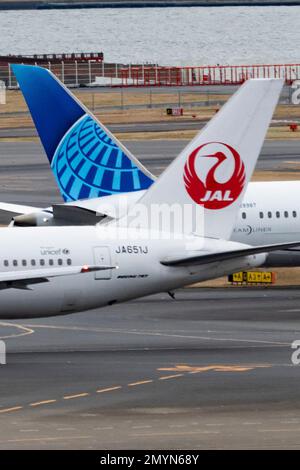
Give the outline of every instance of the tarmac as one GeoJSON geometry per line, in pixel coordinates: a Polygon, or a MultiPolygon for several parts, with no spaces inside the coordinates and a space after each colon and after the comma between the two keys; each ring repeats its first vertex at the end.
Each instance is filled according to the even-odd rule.
{"type": "Polygon", "coordinates": [[[300,293],[298,289],[238,289],[189,289],[177,291],[176,301],[163,294],[111,307],[69,316],[18,322],[0,322],[0,336],[5,339],[7,346],[7,365],[0,365],[0,449],[192,449],[275,448],[298,449],[300,445],[300,368],[291,361],[292,352],[291,343],[300,338],[300,293]]]}

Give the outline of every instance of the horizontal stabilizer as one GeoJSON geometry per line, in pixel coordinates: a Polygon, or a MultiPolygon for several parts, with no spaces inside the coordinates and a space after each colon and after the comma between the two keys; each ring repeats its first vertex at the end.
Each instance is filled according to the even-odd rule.
{"type": "Polygon", "coordinates": [[[260,246],[251,247],[243,248],[235,250],[231,250],[220,252],[209,253],[199,254],[195,254],[192,256],[173,257],[168,257],[160,261],[162,265],[169,266],[179,267],[186,266],[191,266],[209,264],[209,263],[225,261],[242,257],[252,255],[263,253],[267,253],[272,251],[283,250],[287,250],[294,247],[299,246],[300,248],[300,241],[296,241],[298,242],[293,242],[260,246]]]}

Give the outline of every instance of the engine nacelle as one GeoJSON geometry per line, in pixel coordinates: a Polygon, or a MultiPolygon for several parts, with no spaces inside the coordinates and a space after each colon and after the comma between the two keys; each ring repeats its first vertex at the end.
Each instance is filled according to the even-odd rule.
{"type": "Polygon", "coordinates": [[[26,227],[43,226],[47,226],[56,225],[54,224],[53,223],[53,214],[49,212],[40,211],[42,212],[37,212],[29,214],[24,214],[13,217],[12,221],[10,225],[11,226],[26,227]]]}

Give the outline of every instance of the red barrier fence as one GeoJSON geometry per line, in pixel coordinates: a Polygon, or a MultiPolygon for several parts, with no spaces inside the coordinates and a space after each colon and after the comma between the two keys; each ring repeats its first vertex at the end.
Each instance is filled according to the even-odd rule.
{"type": "MultiPolygon", "coordinates": [[[[155,65],[128,65],[104,62],[96,60],[79,61],[70,59],[65,61],[55,62],[35,62],[39,65],[48,68],[66,85],[72,87],[96,85],[103,86],[133,87],[187,86],[220,85],[238,85],[250,78],[283,78],[287,84],[291,84],[294,80],[300,79],[300,64],[257,65],[211,66],[187,67],[166,67],[155,65]]],[[[9,65],[0,63],[0,79],[9,89],[17,86],[15,78],[9,65]]]]}
{"type": "Polygon", "coordinates": [[[249,78],[283,78],[287,84],[291,84],[295,80],[300,78],[300,64],[279,64],[277,65],[254,65],[218,66],[180,67],[141,66],[137,67],[124,67],[119,71],[121,72],[122,86],[188,86],[211,85],[237,85],[242,83],[249,78]]]}

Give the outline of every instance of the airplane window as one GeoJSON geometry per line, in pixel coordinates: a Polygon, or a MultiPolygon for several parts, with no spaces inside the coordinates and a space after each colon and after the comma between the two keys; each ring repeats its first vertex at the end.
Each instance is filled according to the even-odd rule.
{"type": "Polygon", "coordinates": [[[36,265],[36,262],[33,258],[31,261],[31,265],[34,266],[36,265]]]}
{"type": "Polygon", "coordinates": [[[45,265],[45,260],[44,259],[40,259],[40,265],[43,266],[45,265]]]}
{"type": "Polygon", "coordinates": [[[278,211],[276,211],[276,217],[279,218],[280,218],[280,212],[278,211]]]}
{"type": "Polygon", "coordinates": [[[9,264],[8,260],[4,260],[4,266],[8,267],[9,265],[9,264]]]}
{"type": "Polygon", "coordinates": [[[269,210],[268,214],[268,218],[272,218],[272,214],[269,210]]]}
{"type": "Polygon", "coordinates": [[[297,216],[297,212],[295,211],[293,211],[292,214],[295,219],[297,216]]]}
{"type": "Polygon", "coordinates": [[[62,259],[58,259],[58,265],[62,266],[61,265],[63,264],[63,260],[62,259]]]}
{"type": "Polygon", "coordinates": [[[263,212],[259,212],[259,217],[262,219],[264,215],[263,216],[263,212]]]}
{"type": "Polygon", "coordinates": [[[53,266],[54,262],[53,259],[49,259],[49,265],[53,266]]]}
{"type": "Polygon", "coordinates": [[[67,264],[70,265],[72,264],[72,260],[71,259],[67,259],[67,264]]]}
{"type": "Polygon", "coordinates": [[[27,266],[27,261],[26,260],[22,260],[22,266],[27,266]]]}
{"type": "Polygon", "coordinates": [[[288,211],[284,211],[284,217],[287,218],[288,216],[288,211]]]}
{"type": "Polygon", "coordinates": [[[244,212],[242,212],[242,218],[245,219],[246,219],[246,213],[244,212]]]}
{"type": "Polygon", "coordinates": [[[17,260],[13,260],[13,266],[18,266],[18,261],[17,260]]]}

